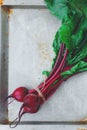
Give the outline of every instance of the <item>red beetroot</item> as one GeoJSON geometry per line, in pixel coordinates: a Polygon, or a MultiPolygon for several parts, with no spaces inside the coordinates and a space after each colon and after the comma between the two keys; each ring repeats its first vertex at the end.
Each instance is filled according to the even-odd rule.
{"type": "Polygon", "coordinates": [[[39,110],[39,107],[40,107],[40,97],[38,95],[35,95],[35,94],[28,94],[27,96],[25,96],[25,98],[24,98],[24,103],[22,105],[20,109],[20,110],[18,115],[18,118],[15,119],[13,122],[11,122],[10,126],[11,128],[15,128],[18,124],[20,122],[21,118],[25,113],[36,113],[39,110]],[[13,126],[13,123],[15,123],[16,122],[16,124],[13,126]],[[18,121],[17,120],[18,120],[18,121]],[[17,121],[17,122],[16,121],[17,121]]]}
{"type": "Polygon", "coordinates": [[[24,104],[27,104],[28,107],[32,109],[34,108],[38,108],[40,105],[40,97],[38,95],[32,94],[27,94],[29,95],[25,96],[24,100],[24,104]]]}
{"type": "Polygon", "coordinates": [[[10,95],[5,99],[7,100],[9,98],[13,98],[18,101],[21,102],[23,102],[24,98],[28,93],[28,89],[25,87],[20,87],[18,88],[10,95]]]}
{"type": "Polygon", "coordinates": [[[40,97],[37,95],[33,94],[29,94],[24,98],[24,102],[21,107],[19,112],[19,116],[23,114],[21,113],[36,113],[38,110],[40,106],[40,97]]]}

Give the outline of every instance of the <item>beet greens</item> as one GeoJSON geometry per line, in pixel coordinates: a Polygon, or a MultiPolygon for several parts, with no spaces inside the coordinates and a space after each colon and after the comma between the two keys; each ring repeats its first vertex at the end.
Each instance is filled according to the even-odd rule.
{"type": "MultiPolygon", "coordinates": [[[[21,100],[17,100],[19,101],[23,101],[23,103],[20,109],[18,116],[18,123],[17,121],[14,127],[19,123],[21,118],[23,114],[28,113],[34,113],[38,111],[40,107],[56,90],[60,85],[63,82],[72,76],[81,72],[86,71],[87,71],[87,0],[45,0],[47,6],[53,15],[54,15],[59,19],[62,21],[61,27],[60,27],[55,36],[53,43],[53,48],[55,55],[55,56],[52,63],[52,69],[49,71],[43,71],[43,74],[47,76],[47,79],[34,89],[29,90],[27,94],[21,93],[19,92],[19,97],[25,97],[21,100]]],[[[11,125],[17,120],[15,120],[9,125],[11,125]]],[[[15,99],[17,99],[16,96],[15,94],[15,99]]],[[[19,90],[20,92],[20,89],[18,89],[19,90]]]]}

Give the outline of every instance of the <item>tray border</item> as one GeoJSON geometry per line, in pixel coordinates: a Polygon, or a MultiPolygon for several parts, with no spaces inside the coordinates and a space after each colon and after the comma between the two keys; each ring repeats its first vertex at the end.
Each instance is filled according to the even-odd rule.
{"type": "Polygon", "coordinates": [[[3,5],[45,5],[45,4],[44,0],[24,0],[26,1],[22,0],[15,1],[17,0],[10,0],[12,1],[8,0],[0,0],[3,1],[3,5]]]}
{"type": "MultiPolygon", "coordinates": [[[[3,99],[3,97],[5,98],[8,94],[8,50],[10,49],[7,49],[9,45],[8,40],[9,36],[8,38],[9,35],[8,30],[9,26],[8,22],[9,18],[9,14],[6,13],[8,12],[3,11],[3,7],[12,8],[10,9],[19,8],[19,7],[20,6],[20,8],[24,8],[26,7],[32,9],[30,8],[42,9],[46,9],[46,6],[38,5],[39,6],[35,5],[15,5],[14,4],[12,5],[4,5],[0,7],[0,29],[1,27],[0,32],[0,86],[4,86],[5,87],[0,87],[0,94],[1,102],[0,100],[1,105],[0,103],[0,108],[3,107],[3,104],[1,103],[3,99]],[[5,38],[7,39],[4,39],[3,35],[2,37],[3,25],[2,27],[3,21],[3,15],[6,15],[6,19],[5,20],[6,26],[4,28],[6,27],[6,32],[4,29],[4,33],[8,33],[7,34],[5,38]],[[3,90],[5,89],[7,90],[4,97],[4,94],[3,96],[2,90],[3,90]],[[6,22],[7,20],[7,24],[6,22]],[[7,46],[6,44],[7,42],[7,46]]],[[[24,124],[29,125],[29,124],[32,125],[32,124],[39,125],[37,124],[42,125],[50,125],[48,124],[52,125],[54,124],[55,125],[63,125],[61,124],[68,125],[80,125],[85,123],[78,121],[21,121],[20,124],[22,125],[26,125],[24,124]]],[[[8,107],[6,103],[5,107],[6,108],[1,111],[0,109],[0,113],[4,114],[3,115],[3,116],[4,117],[0,116],[0,123],[3,124],[9,124],[8,113],[8,107]]]]}

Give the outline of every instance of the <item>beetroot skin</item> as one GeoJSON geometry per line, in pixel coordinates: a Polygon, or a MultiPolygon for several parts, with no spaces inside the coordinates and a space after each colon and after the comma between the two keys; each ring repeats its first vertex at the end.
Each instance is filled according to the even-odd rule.
{"type": "Polygon", "coordinates": [[[10,95],[5,99],[7,100],[9,98],[13,98],[18,101],[21,102],[23,102],[24,98],[28,93],[28,89],[25,87],[21,87],[23,86],[19,87],[10,95]]]}

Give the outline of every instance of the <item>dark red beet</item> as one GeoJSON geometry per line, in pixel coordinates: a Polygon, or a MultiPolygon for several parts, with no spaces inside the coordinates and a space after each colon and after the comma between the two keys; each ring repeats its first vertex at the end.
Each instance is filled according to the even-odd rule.
{"type": "Polygon", "coordinates": [[[36,108],[40,106],[40,97],[37,95],[33,94],[29,94],[25,96],[24,100],[24,104],[27,104],[29,108],[32,108],[30,109],[35,108],[36,108]]]}
{"type": "Polygon", "coordinates": [[[23,102],[24,98],[28,93],[28,89],[25,87],[20,87],[16,89],[11,95],[6,98],[6,100],[9,98],[13,98],[18,101],[21,102],[23,102]]]}
{"type": "Polygon", "coordinates": [[[13,122],[10,123],[10,127],[13,128],[15,128],[18,124],[20,121],[22,116],[26,113],[35,113],[39,110],[40,104],[40,97],[37,95],[33,94],[29,94],[24,98],[24,102],[21,107],[18,115],[18,119],[17,117],[13,122]],[[13,127],[14,122],[15,124],[13,127]],[[18,120],[18,121],[17,122],[17,120],[18,120]]]}

